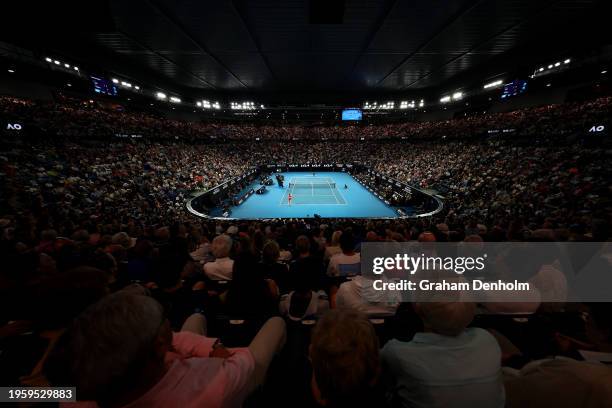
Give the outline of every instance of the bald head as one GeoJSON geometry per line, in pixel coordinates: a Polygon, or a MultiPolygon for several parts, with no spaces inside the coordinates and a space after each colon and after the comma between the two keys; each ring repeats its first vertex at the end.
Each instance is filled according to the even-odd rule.
{"type": "Polygon", "coordinates": [[[474,318],[475,308],[475,304],[468,302],[430,302],[426,303],[419,303],[415,304],[415,309],[423,321],[425,328],[442,335],[449,336],[456,336],[462,333],[474,318]]]}
{"type": "Polygon", "coordinates": [[[221,258],[228,257],[230,253],[232,246],[232,239],[229,235],[223,234],[218,236],[213,239],[211,248],[213,255],[217,258],[221,258]]]}

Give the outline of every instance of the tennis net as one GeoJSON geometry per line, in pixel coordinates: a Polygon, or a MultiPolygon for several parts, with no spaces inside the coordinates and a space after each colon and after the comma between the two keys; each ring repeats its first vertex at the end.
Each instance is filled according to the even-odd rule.
{"type": "Polygon", "coordinates": [[[319,181],[297,181],[295,182],[290,182],[289,184],[289,188],[324,188],[322,187],[329,188],[335,188],[336,186],[335,182],[319,181]]]}

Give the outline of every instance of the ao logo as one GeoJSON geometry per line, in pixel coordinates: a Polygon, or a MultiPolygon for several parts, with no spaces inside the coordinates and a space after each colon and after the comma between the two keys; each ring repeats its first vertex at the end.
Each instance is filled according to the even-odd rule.
{"type": "Polygon", "coordinates": [[[17,123],[12,124],[8,122],[6,130],[21,130],[22,128],[21,124],[17,123]]]}
{"type": "Polygon", "coordinates": [[[605,126],[601,125],[597,126],[594,126],[589,129],[589,132],[601,132],[605,130],[605,126]]]}

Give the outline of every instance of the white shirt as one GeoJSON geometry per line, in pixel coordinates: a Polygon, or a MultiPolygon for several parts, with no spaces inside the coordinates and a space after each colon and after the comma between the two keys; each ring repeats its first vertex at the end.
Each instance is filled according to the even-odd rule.
{"type": "Polygon", "coordinates": [[[232,280],[233,272],[233,267],[234,261],[228,257],[218,258],[213,262],[209,262],[204,265],[204,272],[209,279],[214,280],[232,280]]]}
{"type": "Polygon", "coordinates": [[[336,295],[336,304],[338,308],[349,308],[363,313],[367,315],[395,315],[399,302],[399,297],[397,292],[375,291],[372,285],[373,281],[362,276],[356,276],[351,280],[341,284],[336,295]]]}
{"type": "Polygon", "coordinates": [[[355,253],[349,256],[343,253],[339,253],[334,255],[330,258],[330,261],[328,266],[327,275],[332,276],[339,276],[339,270],[338,266],[342,264],[356,264],[360,263],[360,253],[355,253]]]}

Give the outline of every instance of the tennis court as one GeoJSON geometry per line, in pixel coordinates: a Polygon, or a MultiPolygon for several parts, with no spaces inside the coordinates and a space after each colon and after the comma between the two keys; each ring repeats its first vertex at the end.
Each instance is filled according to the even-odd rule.
{"type": "MultiPolygon", "coordinates": [[[[324,218],[355,217],[396,217],[397,214],[393,208],[387,205],[355,180],[350,174],[343,172],[318,172],[313,176],[313,172],[296,171],[279,173],[285,177],[285,185],[281,188],[277,183],[267,187],[265,193],[253,195],[240,205],[232,208],[231,217],[244,219],[263,218],[310,218],[316,214],[324,218]],[[288,196],[290,192],[294,198],[289,206],[288,202],[288,196]]],[[[259,182],[254,182],[251,187],[260,188],[259,182]]]]}
{"type": "Polygon", "coordinates": [[[330,177],[319,177],[314,176],[310,177],[293,177],[289,180],[288,187],[281,200],[280,205],[346,205],[346,201],[337,189],[335,180],[330,177]],[[290,204],[289,202],[289,195],[293,196],[290,204]]]}

